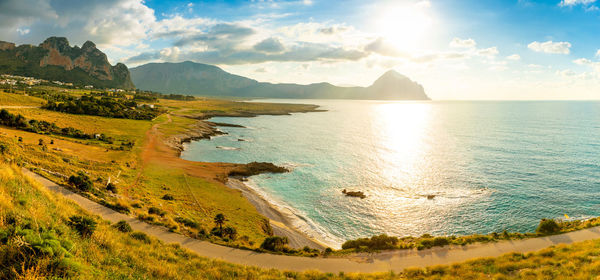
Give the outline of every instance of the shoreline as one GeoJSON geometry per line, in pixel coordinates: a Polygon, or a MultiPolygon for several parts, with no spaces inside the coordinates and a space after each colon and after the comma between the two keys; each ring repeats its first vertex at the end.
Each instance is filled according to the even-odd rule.
{"type": "MultiPolygon", "coordinates": [[[[239,190],[245,198],[256,208],[257,212],[264,216],[268,219],[274,235],[287,237],[289,242],[289,246],[296,249],[301,249],[306,246],[315,249],[323,250],[331,246],[324,243],[316,239],[301,231],[294,225],[291,211],[286,211],[277,206],[251,187],[240,180],[231,176],[228,176],[221,181],[228,188],[239,190]]],[[[298,111],[262,112],[251,112],[221,113],[209,112],[202,115],[178,115],[180,116],[195,119],[195,123],[191,125],[183,132],[165,139],[165,144],[175,151],[178,158],[181,158],[181,154],[185,151],[185,144],[195,141],[199,141],[209,139],[214,136],[228,134],[218,129],[218,127],[244,127],[242,126],[210,121],[213,117],[255,117],[263,115],[291,115],[291,113],[321,112],[326,110],[320,110],[318,105],[310,105],[309,109],[298,111]]],[[[239,166],[247,166],[247,164],[242,164],[239,166]]]]}
{"type": "Polygon", "coordinates": [[[262,195],[237,178],[229,177],[225,185],[230,188],[239,190],[246,199],[253,205],[254,205],[258,212],[269,219],[274,235],[287,237],[289,242],[289,246],[296,249],[301,249],[306,246],[315,249],[323,250],[324,249],[330,247],[322,242],[311,237],[297,229],[295,227],[290,216],[295,214],[288,213],[272,203],[262,195]]]}

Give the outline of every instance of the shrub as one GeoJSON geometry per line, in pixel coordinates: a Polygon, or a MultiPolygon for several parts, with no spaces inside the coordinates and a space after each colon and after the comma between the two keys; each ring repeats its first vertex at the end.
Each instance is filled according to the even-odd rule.
{"type": "Polygon", "coordinates": [[[232,240],[235,240],[237,236],[237,230],[234,228],[230,226],[226,226],[228,227],[223,228],[223,236],[226,237],[227,237],[232,240]]]}
{"type": "Polygon", "coordinates": [[[69,181],[68,179],[69,184],[73,185],[74,186],[78,189],[85,192],[89,191],[92,188],[93,184],[90,179],[84,172],[80,171],[77,176],[74,175],[70,176],[69,181]]]}
{"type": "Polygon", "coordinates": [[[287,248],[288,241],[287,237],[273,236],[271,237],[267,237],[260,246],[260,248],[267,250],[276,252],[280,252],[286,250],[287,248]]]}
{"type": "Polygon", "coordinates": [[[91,218],[82,216],[70,216],[68,224],[73,228],[83,237],[91,237],[93,234],[96,228],[97,224],[98,223],[91,218]]]}
{"type": "Polygon", "coordinates": [[[130,235],[131,237],[135,239],[143,242],[150,245],[151,241],[150,237],[146,234],[142,232],[132,232],[130,235]]]}
{"type": "Polygon", "coordinates": [[[110,206],[115,210],[115,211],[127,214],[131,212],[128,206],[120,202],[118,202],[110,206]]]}
{"type": "Polygon", "coordinates": [[[151,207],[148,209],[148,213],[150,214],[154,214],[158,215],[162,217],[166,215],[166,214],[167,213],[159,208],[155,207],[151,207]]]}
{"type": "Polygon", "coordinates": [[[392,249],[396,248],[396,244],[398,243],[398,238],[389,236],[383,234],[378,236],[374,236],[370,238],[362,238],[354,240],[347,241],[342,245],[342,249],[359,249],[362,247],[372,250],[379,250],[392,249]]]}
{"type": "Polygon", "coordinates": [[[537,229],[536,230],[537,233],[542,234],[551,234],[560,231],[560,227],[556,222],[555,220],[551,219],[542,219],[539,224],[537,229]]]}
{"type": "Polygon", "coordinates": [[[111,183],[108,183],[106,187],[106,190],[111,192],[113,193],[117,193],[117,189],[115,185],[111,183]]]}
{"type": "Polygon", "coordinates": [[[179,217],[177,217],[176,216],[175,221],[183,224],[188,227],[193,228],[199,228],[199,224],[187,218],[179,217]]]}
{"type": "Polygon", "coordinates": [[[174,200],[174,197],[172,195],[166,194],[161,198],[164,200],[170,200],[168,201],[174,200]]]}
{"type": "Polygon", "coordinates": [[[131,227],[126,221],[122,220],[118,222],[113,226],[120,231],[125,233],[132,232],[132,228],[131,227]]]}
{"type": "Polygon", "coordinates": [[[8,151],[8,146],[6,144],[2,143],[0,143],[0,154],[5,154],[6,151],[8,151]]]}
{"type": "Polygon", "coordinates": [[[437,237],[433,239],[433,246],[444,246],[449,244],[449,242],[447,238],[443,237],[437,237]]]}

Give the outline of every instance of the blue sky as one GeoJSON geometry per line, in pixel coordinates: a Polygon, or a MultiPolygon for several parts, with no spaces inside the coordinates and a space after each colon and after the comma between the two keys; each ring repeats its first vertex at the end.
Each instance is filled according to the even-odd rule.
{"type": "Polygon", "coordinates": [[[600,99],[600,0],[498,1],[442,0],[354,1],[295,0],[215,1],[103,0],[78,1],[62,0],[0,0],[0,40],[39,45],[48,36],[65,36],[74,44],[80,45],[89,39],[107,53],[112,63],[123,62],[131,67],[150,62],[176,62],[188,60],[217,65],[230,72],[263,81],[307,83],[328,82],[339,85],[356,85],[367,86],[388,69],[394,69],[423,85],[433,99],[600,99]]]}

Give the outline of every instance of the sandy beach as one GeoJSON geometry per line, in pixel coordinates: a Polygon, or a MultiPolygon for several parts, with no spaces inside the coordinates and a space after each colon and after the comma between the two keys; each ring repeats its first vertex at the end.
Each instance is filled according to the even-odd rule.
{"type": "Polygon", "coordinates": [[[318,241],[295,229],[291,220],[290,213],[286,213],[286,211],[275,205],[274,205],[254,190],[238,179],[230,177],[226,184],[229,187],[235,189],[240,190],[244,196],[256,207],[257,211],[269,219],[274,235],[287,237],[289,241],[289,246],[296,249],[308,246],[308,247],[321,250],[327,248],[328,246],[318,241]]]}

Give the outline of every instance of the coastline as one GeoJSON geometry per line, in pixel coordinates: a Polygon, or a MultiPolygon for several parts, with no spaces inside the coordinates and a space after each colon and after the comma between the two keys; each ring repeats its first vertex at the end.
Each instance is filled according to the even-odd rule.
{"type": "MultiPolygon", "coordinates": [[[[301,249],[307,246],[314,249],[323,250],[330,246],[318,240],[299,230],[294,224],[293,213],[277,206],[251,187],[239,180],[233,177],[236,169],[246,170],[253,164],[230,164],[224,163],[231,166],[227,175],[217,179],[228,188],[239,190],[246,199],[256,208],[257,212],[269,219],[270,224],[274,235],[287,237],[289,242],[289,246],[296,249],[301,249]]],[[[175,152],[175,156],[180,159],[182,153],[185,149],[185,144],[205,139],[209,139],[213,136],[226,134],[217,127],[240,126],[225,123],[213,122],[209,120],[214,117],[254,117],[262,115],[288,115],[295,113],[321,112],[326,110],[320,110],[318,105],[307,105],[306,109],[295,111],[233,112],[228,113],[216,112],[206,112],[202,114],[195,115],[179,114],[172,114],[175,116],[179,116],[197,120],[180,134],[172,135],[164,140],[164,143],[175,152]]],[[[259,171],[259,173],[268,172],[277,166],[273,165],[259,171]]],[[[244,177],[250,176],[255,174],[245,174],[244,177]]]]}
{"type": "Polygon", "coordinates": [[[287,237],[289,242],[289,246],[296,249],[300,249],[306,246],[315,249],[323,250],[329,246],[319,241],[296,229],[292,221],[292,213],[287,213],[282,209],[275,205],[239,179],[233,177],[229,177],[226,186],[233,189],[239,190],[246,199],[254,205],[258,212],[269,219],[274,235],[287,237]]]}

